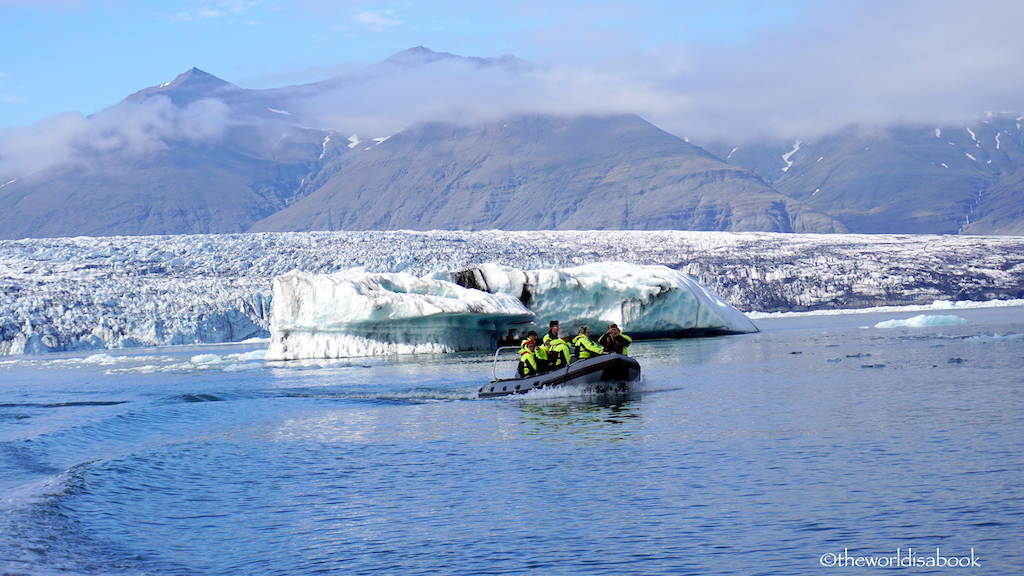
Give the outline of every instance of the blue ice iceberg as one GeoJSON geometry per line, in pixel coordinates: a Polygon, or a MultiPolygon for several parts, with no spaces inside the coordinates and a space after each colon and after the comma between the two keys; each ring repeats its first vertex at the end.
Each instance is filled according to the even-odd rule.
{"type": "Polygon", "coordinates": [[[280,360],[493,349],[498,339],[513,331],[521,332],[557,318],[563,328],[573,332],[584,323],[600,334],[612,322],[634,337],[660,337],[757,332],[757,328],[746,316],[688,276],[664,266],[644,266],[621,263],[600,263],[568,268],[525,271],[492,263],[423,277],[402,273],[368,273],[359,268],[326,276],[295,271],[275,278],[271,321],[271,340],[266,359],[280,360]]]}
{"type": "Polygon", "coordinates": [[[493,294],[430,278],[420,278],[404,273],[368,273],[359,268],[339,273],[319,275],[296,271],[275,278],[271,318],[271,339],[266,360],[284,360],[440,352],[485,349],[494,345],[498,335],[506,333],[509,326],[530,324],[535,316],[520,301],[505,294],[493,294]]]}
{"type": "Polygon", "coordinates": [[[601,333],[612,322],[631,335],[651,338],[746,333],[758,332],[757,328],[749,318],[688,275],[662,265],[638,265],[619,262],[603,262],[568,268],[525,271],[494,264],[485,264],[451,273],[453,280],[463,285],[491,292],[508,294],[520,299],[546,325],[547,320],[558,320],[565,329],[590,324],[593,333],[601,333]]]}

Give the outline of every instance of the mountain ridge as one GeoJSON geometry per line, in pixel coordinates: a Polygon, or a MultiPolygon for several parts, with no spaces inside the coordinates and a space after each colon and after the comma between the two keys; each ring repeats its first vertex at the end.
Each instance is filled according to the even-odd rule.
{"type": "MultiPolygon", "coordinates": [[[[367,94],[382,77],[405,93],[401,105],[413,105],[418,85],[442,64],[480,82],[499,76],[508,85],[536,65],[513,56],[470,58],[419,47],[403,51],[370,68],[308,84],[264,90],[247,90],[194,67],[167,83],[141,90],[91,117],[49,164],[28,174],[0,174],[0,237],[222,233],[271,230],[396,229],[660,229],[843,233],[1023,234],[1024,140],[1020,117],[996,115],[963,129],[898,126],[844,129],[804,142],[784,141],[691,143],[631,114],[518,113],[489,117],[467,115],[423,120],[375,135],[345,124],[355,117],[388,113],[388,109],[350,109],[349,93],[367,94]]],[[[443,103],[427,102],[426,110],[444,111],[443,103]]]]}
{"type": "Polygon", "coordinates": [[[1011,114],[986,114],[969,125],[852,127],[808,141],[766,142],[733,149],[731,143],[712,144],[708,148],[729,157],[728,161],[754,171],[779,192],[806,203],[845,222],[856,233],[1024,234],[1020,210],[1012,211],[1024,198],[1024,118],[1011,114]]]}
{"type": "Polygon", "coordinates": [[[424,124],[405,130],[369,151],[340,159],[331,176],[303,199],[254,225],[251,231],[410,229],[620,229],[662,229],[815,231],[842,226],[771,190],[752,173],[724,163],[704,150],[664,132],[634,115],[567,118],[535,115],[501,120],[482,125],[424,124]],[[721,201],[723,187],[734,195],[729,207],[721,201]],[[380,203],[395,209],[383,215],[375,207],[380,203]],[[790,210],[804,214],[797,220],[789,215],[790,210]]]}

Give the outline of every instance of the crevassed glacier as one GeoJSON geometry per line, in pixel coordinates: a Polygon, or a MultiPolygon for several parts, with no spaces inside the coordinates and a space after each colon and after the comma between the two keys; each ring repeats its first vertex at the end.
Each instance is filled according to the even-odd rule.
{"type": "Polygon", "coordinates": [[[533,326],[537,317],[559,319],[563,327],[573,331],[584,325],[591,325],[597,333],[613,322],[635,337],[656,337],[757,332],[757,327],[744,315],[690,277],[664,266],[646,266],[610,261],[568,268],[525,271],[492,263],[452,272],[439,272],[423,278],[404,273],[368,273],[360,268],[324,276],[294,271],[275,279],[270,342],[268,360],[281,360],[488,349],[511,330],[521,332],[533,326]]]}
{"type": "Polygon", "coordinates": [[[405,272],[422,276],[491,262],[530,270],[565,268],[609,260],[663,265],[694,278],[737,309],[754,313],[826,312],[880,306],[931,305],[935,300],[990,302],[1024,298],[1024,237],[904,235],[821,235],[668,231],[601,231],[457,231],[325,232],[0,240],[0,355],[230,342],[268,337],[273,278],[296,269],[323,275],[361,266],[372,272],[405,272]]]}

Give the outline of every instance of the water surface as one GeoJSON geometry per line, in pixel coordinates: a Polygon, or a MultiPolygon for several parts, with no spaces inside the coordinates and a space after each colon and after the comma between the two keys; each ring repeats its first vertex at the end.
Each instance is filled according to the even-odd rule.
{"type": "MultiPolygon", "coordinates": [[[[86,355],[18,357],[0,360],[0,574],[744,574],[873,573],[881,568],[823,566],[845,551],[851,557],[892,557],[896,552],[959,557],[976,553],[972,574],[1010,574],[1024,569],[1022,516],[1024,309],[957,310],[963,324],[914,328],[873,328],[880,321],[914,315],[890,313],[760,320],[761,334],[639,343],[629,350],[643,364],[644,380],[627,395],[593,396],[575,390],[478,401],[474,391],[491,376],[489,354],[277,364],[264,363],[249,347],[210,347],[86,355]]],[[[913,568],[914,573],[948,573],[950,569],[913,568]]]]}

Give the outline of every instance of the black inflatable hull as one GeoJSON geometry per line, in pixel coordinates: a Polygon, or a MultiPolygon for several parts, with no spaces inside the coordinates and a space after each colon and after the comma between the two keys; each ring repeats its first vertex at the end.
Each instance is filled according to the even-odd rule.
{"type": "Polygon", "coordinates": [[[478,396],[484,398],[526,393],[532,390],[556,386],[597,386],[599,389],[601,384],[623,384],[640,379],[640,364],[633,358],[619,354],[604,354],[599,356],[577,361],[565,367],[528,377],[493,381],[479,389],[478,396]]]}

